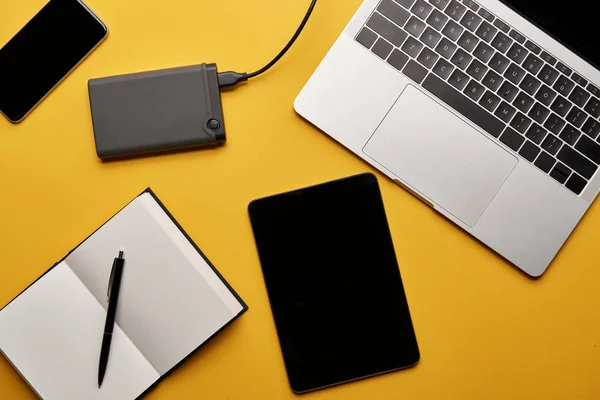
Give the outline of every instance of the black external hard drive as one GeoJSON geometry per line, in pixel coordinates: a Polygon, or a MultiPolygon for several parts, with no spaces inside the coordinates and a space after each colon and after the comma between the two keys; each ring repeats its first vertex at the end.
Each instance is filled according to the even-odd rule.
{"type": "Polygon", "coordinates": [[[214,146],[223,144],[226,139],[216,63],[191,66],[94,79],[90,80],[88,84],[93,125],[97,154],[102,160],[205,146],[214,146]]]}

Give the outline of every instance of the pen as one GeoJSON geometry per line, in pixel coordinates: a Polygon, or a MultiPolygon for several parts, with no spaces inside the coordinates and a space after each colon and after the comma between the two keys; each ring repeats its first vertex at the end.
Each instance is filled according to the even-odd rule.
{"type": "Polygon", "coordinates": [[[123,251],[120,249],[118,257],[114,259],[109,280],[107,295],[108,307],[100,355],[98,381],[98,386],[100,389],[104,377],[107,365],[110,349],[113,331],[116,317],[116,313],[120,287],[124,264],[123,251]]]}

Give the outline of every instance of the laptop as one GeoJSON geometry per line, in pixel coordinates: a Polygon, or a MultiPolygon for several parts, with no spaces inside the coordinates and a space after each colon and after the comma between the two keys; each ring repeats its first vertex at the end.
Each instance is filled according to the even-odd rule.
{"type": "Polygon", "coordinates": [[[365,0],[295,100],[295,109],[303,117],[532,277],[538,277],[545,271],[597,195],[600,188],[600,120],[600,54],[596,42],[597,20],[592,1],[552,3],[534,0],[365,0]]]}

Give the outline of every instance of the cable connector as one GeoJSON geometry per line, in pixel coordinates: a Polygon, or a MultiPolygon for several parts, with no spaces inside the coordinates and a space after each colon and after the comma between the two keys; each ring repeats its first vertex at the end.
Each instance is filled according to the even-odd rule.
{"type": "Polygon", "coordinates": [[[233,86],[241,82],[244,82],[248,80],[248,74],[244,73],[239,73],[231,71],[224,72],[218,73],[218,79],[219,87],[221,88],[233,86]]]}

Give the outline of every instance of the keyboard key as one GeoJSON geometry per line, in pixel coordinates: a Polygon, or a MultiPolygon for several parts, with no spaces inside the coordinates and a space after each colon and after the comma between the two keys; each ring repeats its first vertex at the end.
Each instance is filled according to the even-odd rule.
{"type": "Polygon", "coordinates": [[[405,27],[406,31],[417,38],[419,38],[426,26],[425,23],[421,21],[417,18],[413,16],[409,20],[405,27]]]}
{"type": "Polygon", "coordinates": [[[398,47],[402,45],[407,36],[406,32],[405,32],[380,14],[375,11],[367,23],[367,26],[396,46],[398,47]]]}
{"type": "Polygon", "coordinates": [[[563,146],[559,153],[558,152],[557,158],[569,167],[585,178],[588,179],[592,178],[598,167],[575,150],[568,146],[563,146]]]}
{"type": "Polygon", "coordinates": [[[587,87],[587,91],[595,96],[600,96],[600,89],[595,86],[594,85],[590,83],[587,87]]]}
{"type": "Polygon", "coordinates": [[[513,43],[513,41],[507,36],[502,33],[498,33],[492,41],[491,44],[493,48],[494,48],[503,54],[507,52],[509,48],[513,43]]]}
{"type": "Polygon", "coordinates": [[[385,60],[391,52],[394,47],[389,43],[385,40],[381,38],[380,37],[372,48],[372,52],[379,56],[381,58],[385,60]]]}
{"type": "Polygon", "coordinates": [[[478,15],[479,15],[486,20],[492,23],[495,17],[493,15],[483,8],[480,8],[479,12],[478,10],[478,15]]]}
{"type": "Polygon", "coordinates": [[[504,22],[499,19],[496,19],[493,24],[496,27],[503,32],[508,34],[510,30],[510,27],[504,22]]]}
{"type": "Polygon", "coordinates": [[[417,0],[414,6],[412,7],[411,12],[418,17],[423,20],[427,18],[433,7],[429,4],[427,3],[423,0],[417,0]]]}
{"type": "Polygon", "coordinates": [[[516,41],[521,44],[524,44],[526,40],[524,36],[520,33],[514,29],[510,31],[509,36],[516,41]]]}
{"type": "Polygon", "coordinates": [[[571,91],[574,87],[575,83],[565,76],[561,75],[556,82],[553,87],[556,90],[565,97],[569,95],[571,91]]]}
{"type": "Polygon", "coordinates": [[[468,10],[463,17],[460,22],[460,24],[472,32],[476,31],[475,30],[479,25],[482,21],[482,18],[476,15],[473,11],[469,10],[468,10]]]}
{"type": "Polygon", "coordinates": [[[496,34],[498,30],[487,22],[484,21],[476,31],[476,35],[486,42],[489,43],[493,38],[496,34]]]}
{"type": "Polygon", "coordinates": [[[451,59],[451,62],[458,67],[463,70],[467,67],[473,58],[472,56],[467,53],[462,49],[459,48],[455,53],[451,59]]]}
{"type": "Polygon", "coordinates": [[[569,113],[566,118],[569,122],[578,128],[580,128],[586,120],[587,118],[587,114],[575,106],[569,113]]]}
{"type": "Polygon", "coordinates": [[[445,10],[445,13],[455,20],[458,21],[461,19],[466,10],[466,7],[458,2],[457,0],[452,0],[451,2],[445,10]]]}
{"type": "Polygon", "coordinates": [[[474,35],[467,31],[465,31],[461,36],[459,40],[458,41],[458,45],[464,49],[468,52],[472,52],[475,47],[478,43],[479,39],[474,36],[474,35]]]}
{"type": "Polygon", "coordinates": [[[557,96],[556,100],[553,102],[551,106],[551,110],[555,112],[562,117],[565,117],[571,108],[573,104],[566,99],[561,96],[557,96]]]}
{"type": "Polygon", "coordinates": [[[584,125],[583,124],[582,130],[584,133],[592,138],[596,138],[600,132],[600,123],[599,123],[593,119],[594,118],[589,117],[584,125]]]}
{"type": "Polygon", "coordinates": [[[582,136],[580,140],[577,143],[575,147],[579,151],[586,156],[591,160],[597,164],[600,164],[600,145],[591,139],[586,136],[582,136]]]}
{"type": "Polygon", "coordinates": [[[397,2],[401,5],[407,9],[410,9],[415,0],[394,0],[397,2]]]}
{"type": "Polygon", "coordinates": [[[418,62],[422,64],[427,68],[430,69],[434,65],[438,58],[438,55],[433,52],[433,51],[426,47],[425,47],[420,54],[417,59],[418,62]]]}
{"type": "Polygon", "coordinates": [[[505,57],[499,53],[495,53],[489,63],[489,66],[493,69],[500,74],[503,74],[504,72],[508,67],[510,63],[510,61],[505,57]]]}
{"type": "Polygon", "coordinates": [[[405,75],[417,83],[421,83],[427,74],[427,70],[413,60],[410,60],[402,72],[405,75]]]}
{"type": "Polygon", "coordinates": [[[596,97],[592,97],[585,107],[584,110],[590,114],[595,118],[598,118],[600,115],[600,101],[596,97]]]}
{"type": "Polygon", "coordinates": [[[562,62],[558,62],[556,65],[556,68],[562,73],[567,76],[569,76],[572,74],[572,70],[564,64],[562,62]]]}
{"type": "Polygon", "coordinates": [[[509,82],[508,81],[504,81],[497,93],[498,95],[506,101],[510,103],[514,100],[519,91],[517,87],[513,85],[509,82]]]}
{"type": "Polygon", "coordinates": [[[528,73],[519,86],[520,88],[529,94],[533,96],[537,91],[541,85],[541,82],[531,75],[529,74],[528,73]]]}
{"type": "Polygon", "coordinates": [[[533,162],[540,152],[541,150],[534,144],[530,141],[526,141],[519,152],[519,154],[525,158],[528,161],[533,163],[533,162]]]}
{"type": "Polygon", "coordinates": [[[524,60],[528,54],[527,50],[515,42],[511,47],[509,51],[507,53],[508,58],[509,58],[517,64],[521,64],[524,60]]]}
{"type": "Polygon", "coordinates": [[[441,38],[441,34],[437,32],[433,29],[431,27],[427,27],[423,34],[421,35],[420,39],[423,43],[432,48],[434,48],[437,44],[441,38]]]}
{"type": "Polygon", "coordinates": [[[533,119],[540,124],[543,124],[550,112],[549,110],[539,103],[536,102],[534,106],[528,114],[533,119]]]}
{"type": "Polygon", "coordinates": [[[529,54],[524,62],[523,62],[522,66],[529,72],[534,75],[535,75],[539,72],[543,65],[543,61],[539,58],[532,54],[529,54]]]}
{"type": "Polygon", "coordinates": [[[365,47],[369,49],[370,49],[377,39],[378,35],[373,32],[373,31],[366,27],[364,27],[356,37],[356,41],[361,44],[365,47]]]}
{"type": "Polygon", "coordinates": [[[398,5],[398,4],[391,0],[382,0],[380,4],[377,9],[381,13],[388,18],[398,25],[399,27],[403,27],[404,25],[410,17],[410,13],[406,10],[398,5]]]}
{"type": "Polygon", "coordinates": [[[446,38],[443,38],[435,49],[436,52],[447,59],[451,59],[450,58],[456,49],[458,47],[446,38]]]}
{"type": "Polygon", "coordinates": [[[543,140],[545,137],[547,133],[547,131],[536,123],[533,123],[532,125],[527,132],[525,136],[529,139],[535,143],[539,145],[543,140]]]}
{"type": "Polygon", "coordinates": [[[542,148],[549,153],[553,155],[555,155],[562,146],[563,144],[562,140],[551,134],[548,134],[542,144],[542,148]]]}
{"type": "Polygon", "coordinates": [[[494,92],[499,88],[503,81],[502,77],[493,71],[490,70],[484,77],[482,82],[481,83],[489,89],[494,92]]]}
{"type": "Polygon", "coordinates": [[[570,176],[572,171],[567,167],[563,164],[559,162],[559,164],[558,162],[552,171],[551,170],[550,176],[560,183],[564,184],[569,176],[570,176]]]}
{"type": "Polygon", "coordinates": [[[430,15],[427,20],[427,23],[437,30],[440,31],[448,20],[448,17],[446,16],[438,10],[434,9],[432,13],[430,15]]]}
{"type": "Polygon", "coordinates": [[[576,83],[584,87],[588,84],[588,81],[584,78],[579,75],[580,74],[574,73],[573,73],[571,77],[572,80],[576,83]]]}
{"type": "Polygon", "coordinates": [[[408,61],[410,59],[405,54],[400,51],[396,49],[392,52],[392,53],[387,60],[387,62],[398,70],[401,71],[402,69],[408,61]]]}
{"type": "Polygon", "coordinates": [[[534,43],[528,40],[527,41],[525,44],[525,47],[533,53],[537,55],[540,54],[541,50],[541,48],[534,43]]]}
{"type": "Polygon", "coordinates": [[[573,126],[569,124],[567,124],[563,129],[559,137],[563,140],[568,144],[572,146],[576,143],[578,139],[581,135],[579,131],[573,126]]]}
{"type": "Polygon", "coordinates": [[[449,83],[460,91],[462,91],[465,87],[468,81],[469,81],[469,77],[461,71],[457,69],[455,69],[448,80],[449,83]]]}
{"type": "Polygon", "coordinates": [[[468,84],[464,90],[464,93],[470,98],[474,101],[477,102],[483,94],[485,90],[485,88],[480,84],[473,80],[471,80],[468,84]]]}
{"type": "Polygon", "coordinates": [[[430,3],[434,5],[436,7],[441,10],[444,10],[448,4],[450,0],[430,0],[430,3]]]}
{"type": "Polygon", "coordinates": [[[512,62],[511,64],[504,74],[504,77],[508,79],[510,81],[515,84],[519,84],[525,75],[526,74],[525,70],[524,70],[512,62]]]}
{"type": "Polygon", "coordinates": [[[570,100],[576,105],[580,107],[584,107],[588,100],[591,96],[586,90],[578,86],[576,86],[569,97],[570,100]]]}
{"type": "Polygon", "coordinates": [[[446,37],[453,41],[457,41],[464,29],[454,21],[449,21],[446,25],[442,32],[446,37]]]}
{"type": "Polygon", "coordinates": [[[578,195],[581,194],[581,193],[587,184],[587,181],[586,181],[578,175],[576,174],[572,174],[570,179],[566,182],[566,187],[574,193],[578,195]]]}
{"type": "Polygon", "coordinates": [[[542,51],[540,55],[540,59],[541,58],[545,61],[552,66],[557,62],[556,58],[551,55],[545,51],[542,51]]]}
{"type": "Polygon", "coordinates": [[[441,57],[434,67],[432,71],[439,76],[444,80],[447,80],[450,75],[454,69],[454,68],[449,62],[442,58],[441,57]]]}
{"type": "Polygon", "coordinates": [[[548,65],[544,65],[540,72],[539,71],[538,77],[542,82],[550,86],[554,83],[559,76],[559,72],[555,69],[548,65]]]}
{"type": "Polygon", "coordinates": [[[550,106],[557,94],[551,89],[547,86],[546,85],[542,85],[542,86],[535,96],[535,98],[543,104],[547,106],[550,106]]]}
{"type": "Polygon", "coordinates": [[[483,42],[480,42],[477,46],[473,52],[473,55],[484,63],[488,62],[492,56],[494,52],[492,48],[483,42]]]}
{"type": "Polygon", "coordinates": [[[550,171],[556,162],[556,160],[546,152],[542,152],[536,160],[534,164],[535,165],[539,168],[546,173],[550,172],[550,171]]]}
{"type": "Polygon", "coordinates": [[[482,82],[484,86],[495,92],[500,86],[503,80],[500,76],[493,71],[490,70],[486,75],[483,80],[482,82]]]}
{"type": "Polygon", "coordinates": [[[556,134],[559,134],[564,126],[565,125],[565,121],[552,112],[551,114],[546,121],[544,125],[545,128],[552,132],[556,134]]]}
{"type": "Polygon", "coordinates": [[[510,124],[511,127],[517,131],[523,134],[525,134],[532,122],[531,119],[530,119],[520,112],[518,112],[516,116],[513,119],[510,124]]]}
{"type": "Polygon", "coordinates": [[[409,36],[401,48],[403,52],[404,52],[413,58],[416,58],[423,47],[423,45],[411,36],[409,36]]]}
{"type": "Polygon", "coordinates": [[[507,102],[503,101],[502,102],[494,114],[495,115],[503,121],[507,123],[510,122],[510,121],[516,112],[516,109],[511,106],[510,106],[507,102]]]}
{"type": "Polygon", "coordinates": [[[527,113],[535,101],[533,99],[523,92],[520,92],[517,96],[513,103],[514,106],[518,109],[524,113],[527,113]]]}
{"type": "Polygon", "coordinates": [[[502,135],[499,140],[513,150],[517,152],[525,140],[524,137],[512,129],[507,127],[502,135]]]}
{"type": "Polygon", "coordinates": [[[494,113],[494,111],[500,102],[501,100],[500,98],[488,90],[484,94],[479,102],[479,104],[489,111],[494,113]]]}
{"type": "Polygon", "coordinates": [[[473,1],[471,0],[464,0],[463,2],[466,6],[474,11],[478,11],[479,9],[479,5],[473,1]]]}
{"type": "Polygon", "coordinates": [[[468,74],[473,78],[479,81],[485,74],[488,70],[488,68],[483,64],[479,61],[475,59],[471,63],[467,69],[467,74],[468,74]]]}
{"type": "Polygon", "coordinates": [[[504,128],[504,124],[480,107],[474,103],[465,96],[454,89],[434,75],[430,74],[423,83],[423,87],[449,105],[458,112],[479,126],[488,133],[494,137],[498,137],[504,128]]]}

